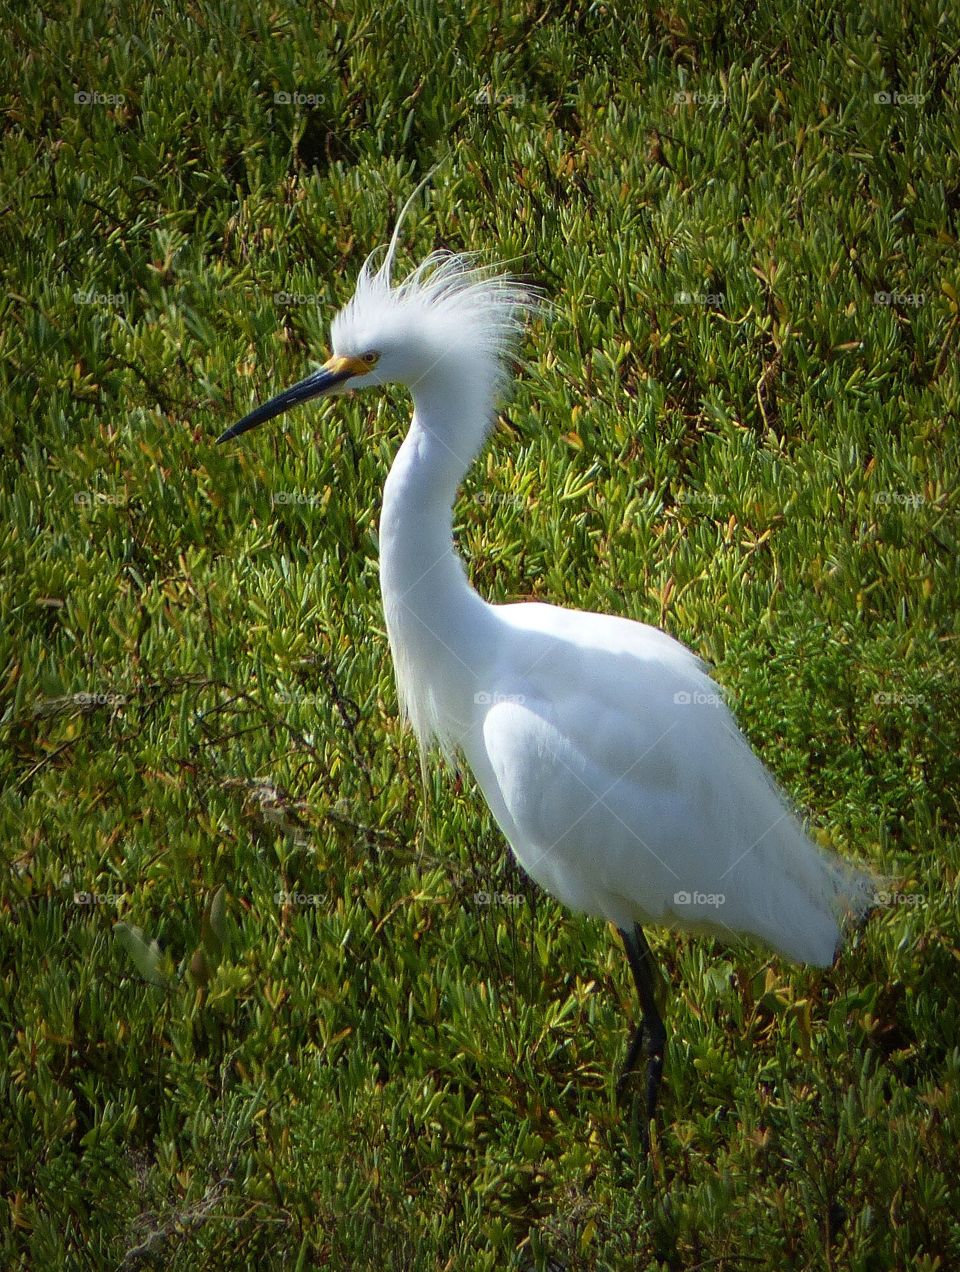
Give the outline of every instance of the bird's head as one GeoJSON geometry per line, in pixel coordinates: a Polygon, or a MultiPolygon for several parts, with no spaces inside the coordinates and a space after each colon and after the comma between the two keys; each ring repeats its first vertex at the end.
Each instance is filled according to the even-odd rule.
{"type": "Polygon", "coordinates": [[[432,253],[411,275],[394,287],[389,274],[396,242],[396,230],[383,263],[375,270],[369,257],[361,271],[353,297],[334,319],[331,330],[332,356],[315,372],[246,415],[217,440],[223,443],[299,404],[318,397],[390,383],[399,383],[413,389],[431,379],[462,388],[472,385],[487,393],[495,393],[504,374],[503,362],[521,329],[523,314],[537,303],[534,292],[508,278],[474,266],[467,257],[442,251],[432,253]]]}

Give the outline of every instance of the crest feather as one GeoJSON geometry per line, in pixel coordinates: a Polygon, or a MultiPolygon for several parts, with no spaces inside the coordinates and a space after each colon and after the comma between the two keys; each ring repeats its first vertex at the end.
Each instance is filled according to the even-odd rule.
{"type": "Polygon", "coordinates": [[[334,323],[342,336],[385,320],[434,337],[444,345],[456,345],[490,363],[494,380],[504,379],[503,361],[513,352],[527,318],[544,305],[539,291],[514,279],[496,267],[478,264],[478,254],[435,249],[397,285],[392,279],[400,232],[412,204],[432,174],[432,170],[411,194],[401,210],[386,250],[378,246],[366,259],[359,274],[354,295],[334,323]]]}
{"type": "Polygon", "coordinates": [[[542,301],[538,291],[489,266],[477,264],[475,254],[438,249],[432,252],[397,285],[391,285],[387,258],[375,271],[371,266],[369,257],[359,275],[354,295],[336,322],[343,330],[364,325],[364,319],[382,320],[387,316],[412,330],[434,333],[437,339],[449,345],[455,344],[499,363],[512,353],[523,330],[526,318],[541,309],[542,301]]]}

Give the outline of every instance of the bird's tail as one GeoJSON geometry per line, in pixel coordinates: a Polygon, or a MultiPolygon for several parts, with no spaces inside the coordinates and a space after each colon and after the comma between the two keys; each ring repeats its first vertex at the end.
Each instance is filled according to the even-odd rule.
{"type": "Polygon", "coordinates": [[[832,965],[843,943],[845,934],[862,923],[875,904],[877,893],[885,886],[885,879],[865,863],[844,859],[816,844],[784,797],[767,775],[785,815],[768,843],[757,846],[769,869],[752,875],[756,888],[754,899],[755,931],[762,939],[789,958],[821,966],[832,965]],[[780,882],[774,890],[764,885],[764,879],[777,878],[780,882]]]}
{"type": "Polygon", "coordinates": [[[882,879],[869,868],[826,851],[813,842],[798,823],[796,832],[803,842],[795,847],[789,872],[795,885],[793,914],[788,922],[780,920],[777,944],[788,957],[822,966],[828,966],[834,962],[843,944],[845,934],[860,925],[874,906],[876,894],[882,885],[882,879]]]}

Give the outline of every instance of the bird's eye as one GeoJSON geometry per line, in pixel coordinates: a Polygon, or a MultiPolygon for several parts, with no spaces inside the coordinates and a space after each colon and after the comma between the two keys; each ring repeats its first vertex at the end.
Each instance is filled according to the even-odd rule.
{"type": "Polygon", "coordinates": [[[369,366],[373,366],[377,363],[380,355],[376,352],[370,351],[361,355],[361,360],[369,366]]]}

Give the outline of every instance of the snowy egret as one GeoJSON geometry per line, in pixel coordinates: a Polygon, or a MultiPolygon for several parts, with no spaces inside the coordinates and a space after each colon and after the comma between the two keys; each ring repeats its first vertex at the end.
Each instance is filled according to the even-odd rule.
{"type": "Polygon", "coordinates": [[[489,604],[472,589],[452,539],[452,507],[460,481],[491,431],[494,401],[506,380],[505,361],[534,297],[513,280],[476,268],[461,256],[437,251],[398,286],[390,280],[403,212],[379,267],[367,258],[352,298],[332,322],[332,356],[320,369],[248,414],[218,439],[222,443],[312,398],[394,382],[406,386],[413,397],[414,415],[385,483],[380,528],[380,572],[382,597],[401,706],[424,752],[435,743],[448,758],[464,757],[519,863],[536,882],[572,909],[609,920],[620,931],[642,1009],[617,1088],[619,1096],[647,1041],[644,1143],[654,1114],[667,1036],[655,995],[656,968],[642,925],[662,925],[694,933],[754,938],[793,960],[828,966],[837,953],[846,920],[866,913],[875,887],[871,873],[824,851],[813,842],[740,731],[702,661],[665,632],[632,620],[535,603],[489,604]]]}

